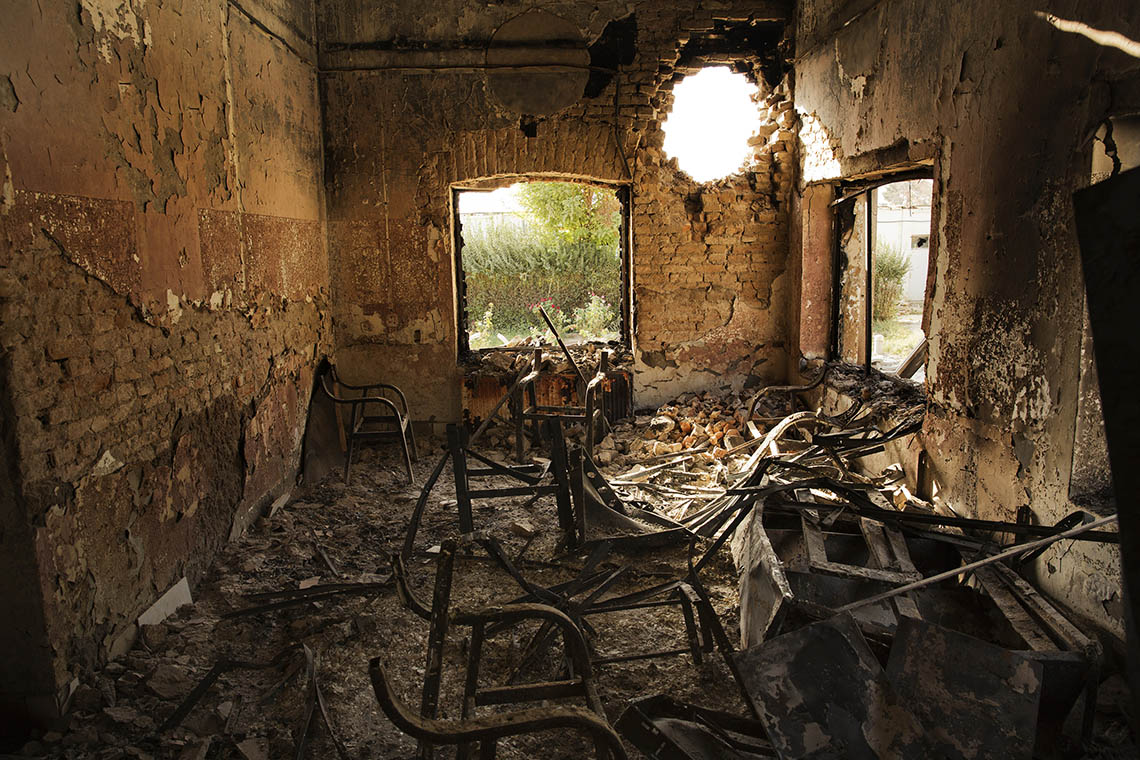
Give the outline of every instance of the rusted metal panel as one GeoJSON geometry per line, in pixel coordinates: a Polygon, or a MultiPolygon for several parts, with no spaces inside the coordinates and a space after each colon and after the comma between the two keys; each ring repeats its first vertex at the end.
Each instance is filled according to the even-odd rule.
{"type": "Polygon", "coordinates": [[[1018,653],[936,625],[905,617],[900,621],[887,666],[887,673],[897,693],[929,729],[929,736],[937,746],[935,756],[943,758],[1030,758],[1032,754],[1043,681],[1042,665],[1018,653]]]}
{"type": "Polygon", "coordinates": [[[895,691],[851,617],[845,615],[812,624],[736,654],[734,658],[770,738],[781,758],[937,758],[936,746],[926,738],[922,723],[895,691]]]}

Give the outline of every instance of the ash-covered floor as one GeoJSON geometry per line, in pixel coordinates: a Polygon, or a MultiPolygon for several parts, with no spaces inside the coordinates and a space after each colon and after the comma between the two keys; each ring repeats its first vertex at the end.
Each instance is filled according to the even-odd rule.
{"type": "MultiPolygon", "coordinates": [[[[442,439],[420,440],[415,485],[407,483],[401,455],[394,445],[366,447],[355,462],[350,486],[339,468],[320,482],[295,490],[289,502],[260,519],[245,535],[228,545],[188,604],[161,623],[143,627],[134,649],[99,672],[84,674],[74,696],[68,731],[38,735],[21,754],[59,758],[342,758],[408,758],[416,756],[416,742],[397,728],[380,709],[369,678],[368,661],[379,656],[408,709],[418,711],[425,673],[429,625],[402,601],[391,572],[423,485],[446,448],[442,439]]],[[[675,520],[693,520],[747,471],[756,448],[793,459],[812,448],[810,431],[795,431],[796,398],[778,388],[755,399],[730,392],[686,395],[652,413],[617,423],[594,451],[601,473],[623,500],[675,520]]],[[[602,660],[687,647],[686,623],[677,605],[591,615],[589,642],[598,694],[612,725],[634,700],[659,695],[744,717],[750,714],[736,680],[719,651],[680,655],[606,663],[602,660]]],[[[495,538],[526,581],[548,589],[580,576],[589,550],[565,550],[554,496],[519,495],[474,502],[474,523],[478,534],[495,538]]],[[[623,572],[595,603],[688,577],[691,560],[712,545],[700,537],[693,544],[637,551],[618,541],[593,570],[623,572]]],[[[453,469],[448,464],[430,493],[406,571],[412,593],[430,607],[441,544],[460,535],[453,469]]],[[[481,685],[558,680],[564,666],[560,641],[525,657],[537,624],[513,627],[487,639],[481,665],[481,685]]],[[[1048,757],[1124,757],[1134,752],[1122,706],[1128,698],[1119,674],[1100,685],[1092,742],[1082,749],[1065,737],[1077,734],[1082,702],[1073,707],[1055,746],[1040,745],[1048,757]]],[[[455,567],[450,609],[467,611],[519,599],[524,589],[476,543],[462,544],[455,567]]],[[[832,382],[858,400],[850,409],[863,422],[919,418],[923,399],[901,384],[884,383],[871,389],[838,371],[832,382]]],[[[729,546],[719,548],[698,575],[733,648],[740,646],[738,580],[729,546]]],[[[567,729],[499,740],[499,758],[575,758],[595,755],[590,738],[567,729]]],[[[439,718],[459,718],[470,629],[452,624],[445,648],[439,718]]],[[[903,486],[897,465],[869,479],[852,471],[837,457],[834,472],[869,489],[881,502],[922,506],[903,486]]],[[[474,449],[505,465],[514,449],[511,427],[501,424],[490,427],[474,449]]],[[[519,482],[496,476],[479,482],[479,487],[517,486],[519,482]]],[[[527,444],[524,459],[541,459],[549,452],[527,444]]],[[[516,708],[479,707],[481,715],[516,708]]],[[[776,637],[751,652],[789,640],[776,637]]],[[[985,601],[971,591],[971,610],[985,601]]],[[[442,746],[435,756],[450,756],[455,750],[442,746]]],[[[631,758],[643,757],[626,741],[631,758]]],[[[812,506],[831,510],[826,499],[812,506]]]]}
{"type": "MultiPolygon", "coordinates": [[[[305,714],[308,683],[303,645],[315,655],[317,676],[335,732],[352,758],[413,757],[417,743],[399,731],[380,711],[367,675],[368,659],[380,655],[408,705],[419,706],[429,624],[406,609],[390,581],[391,555],[399,550],[420,488],[408,484],[395,446],[364,448],[346,487],[339,469],[319,483],[295,493],[291,501],[228,546],[190,604],[161,624],[143,628],[138,643],[125,657],[86,679],[75,694],[70,732],[46,734],[26,747],[24,755],[76,758],[275,758],[293,756],[305,714]],[[264,602],[254,594],[350,582],[385,584],[375,591],[337,595],[299,606],[233,617],[226,614],[264,602]],[[159,729],[212,667],[226,660],[267,666],[225,670],[176,728],[159,729]]],[[[688,655],[601,665],[595,670],[599,693],[611,723],[633,698],[659,693],[736,713],[745,710],[740,694],[721,656],[713,652],[698,667],[688,655]]],[[[547,587],[576,577],[586,555],[560,550],[554,496],[533,500],[522,496],[475,503],[476,528],[498,538],[527,579],[547,587]]],[[[590,619],[598,633],[591,643],[598,658],[685,647],[685,626],[677,607],[607,613],[590,619]]],[[[408,572],[416,593],[430,601],[439,543],[458,534],[453,478],[448,466],[431,493],[408,572]]],[[[478,550],[457,561],[451,606],[466,609],[507,601],[524,593],[505,573],[478,550]]],[[[629,567],[608,596],[628,593],[685,575],[686,547],[631,553],[614,551],[598,568],[629,567]]],[[[499,741],[500,758],[586,757],[593,752],[586,739],[569,730],[499,741]]],[[[733,645],[738,642],[736,581],[730,554],[723,550],[701,575],[733,645]]],[[[523,625],[488,641],[483,662],[486,683],[505,677],[535,628],[523,625]]],[[[440,717],[457,717],[467,629],[453,627],[446,651],[440,717]]],[[[629,423],[620,425],[610,471],[625,471],[635,458],[620,454],[634,440],[644,440],[648,416],[637,435],[629,423]]],[[[335,757],[338,751],[318,715],[309,732],[305,757],[335,757]]],[[[423,484],[442,448],[440,439],[421,441],[416,483],[423,484]]],[[[554,672],[554,647],[525,680],[540,680],[554,672]]],[[[505,478],[483,481],[487,487],[510,484],[505,478]]]]}

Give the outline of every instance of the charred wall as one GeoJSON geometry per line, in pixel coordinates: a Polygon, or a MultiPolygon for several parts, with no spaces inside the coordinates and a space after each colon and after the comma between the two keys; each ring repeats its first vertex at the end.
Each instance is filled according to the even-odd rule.
{"type": "MultiPolygon", "coordinates": [[[[374,3],[345,0],[320,6],[320,27],[331,277],[338,359],[348,376],[382,375],[406,386],[417,420],[447,421],[460,419],[460,372],[456,358],[456,296],[450,189],[456,183],[524,177],[585,179],[632,186],[632,293],[638,405],[653,405],[684,389],[782,379],[784,371],[784,264],[787,249],[786,208],[794,148],[787,89],[766,85],[758,111],[769,127],[756,139],[757,159],[748,172],[711,185],[697,186],[663,155],[661,125],[671,105],[670,90],[676,77],[707,62],[705,47],[684,59],[687,44],[733,24],[744,26],[786,17],[788,3],[716,3],[681,11],[654,3],[551,3],[542,7],[572,26],[597,66],[620,69],[616,75],[591,72],[569,105],[532,119],[507,106],[481,67],[485,49],[499,27],[524,9],[452,1],[426,11],[410,3],[381,13],[374,3]]],[[[755,51],[741,51],[734,57],[760,81],[772,62],[755,51]]]]}
{"type": "Polygon", "coordinates": [[[143,610],[183,575],[198,581],[214,552],[258,507],[293,482],[316,358],[327,350],[324,302],[328,282],[321,199],[321,150],[311,4],[304,2],[197,2],[192,11],[175,4],[107,0],[53,1],[8,7],[0,52],[0,226],[0,413],[4,417],[5,486],[0,509],[1,596],[13,604],[0,627],[0,689],[7,714],[49,715],[66,700],[73,674],[102,660],[143,610]]]}
{"type": "MultiPolygon", "coordinates": [[[[1083,299],[1071,193],[1088,180],[1091,137],[1113,99],[1116,80],[1135,68],[1135,60],[1082,37],[1057,31],[1038,11],[1047,11],[1103,29],[1136,30],[1140,17],[1112,3],[965,2],[946,6],[906,0],[899,2],[803,2],[797,22],[796,104],[801,136],[801,192],[808,193],[837,179],[933,157],[937,204],[932,219],[938,252],[930,317],[930,353],[926,369],[929,407],[921,439],[943,498],[958,510],[988,518],[1014,520],[1020,507],[1030,507],[1037,522],[1051,524],[1076,508],[1068,499],[1077,410],[1083,299]]],[[[1037,578],[1044,589],[1101,626],[1121,636],[1119,556],[1115,548],[1080,546],[1053,548],[1036,563],[1037,578]]],[[[829,257],[831,252],[805,242],[803,261],[829,257]]],[[[794,304],[792,319],[799,319],[818,306],[794,304]]]]}

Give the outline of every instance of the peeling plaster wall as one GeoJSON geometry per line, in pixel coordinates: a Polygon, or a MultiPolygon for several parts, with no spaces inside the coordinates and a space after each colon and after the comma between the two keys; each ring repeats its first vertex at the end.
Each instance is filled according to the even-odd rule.
{"type": "MultiPolygon", "coordinates": [[[[825,181],[933,153],[940,200],[934,223],[939,253],[935,275],[927,388],[930,406],[922,436],[942,497],[957,509],[983,517],[1014,520],[1020,506],[1030,506],[1038,522],[1051,524],[1075,508],[1067,499],[1077,406],[1082,306],[1081,277],[1070,195],[1088,174],[1087,145],[1111,98],[1111,79],[1136,65],[1135,60],[1076,35],[1060,33],[1033,12],[1043,10],[1136,38],[1140,32],[1140,9],[1109,2],[974,2],[932,4],[913,0],[845,2],[819,0],[800,4],[797,25],[796,103],[801,125],[801,182],[825,181]]],[[[1119,555],[1115,548],[1068,543],[1045,554],[1036,565],[1037,580],[1052,595],[1108,631],[1121,635],[1119,555]]],[[[825,250],[803,250],[804,259],[829,255],[825,250]]]]}
{"type": "Polygon", "coordinates": [[[723,19],[741,21],[787,11],[787,3],[698,2],[684,12],[652,2],[554,2],[542,7],[576,26],[586,44],[594,42],[610,22],[635,15],[637,33],[631,62],[598,93],[537,121],[536,136],[527,138],[520,128],[520,115],[506,109],[489,89],[486,74],[475,70],[365,70],[372,60],[417,62],[416,45],[444,47],[437,62],[483,46],[501,24],[525,9],[452,0],[425,10],[420,4],[387,4],[342,0],[319,6],[331,273],[338,361],[349,378],[384,377],[405,387],[416,420],[441,422],[460,419],[460,373],[456,357],[456,299],[449,187],[456,183],[523,176],[588,179],[632,185],[632,277],[637,405],[653,406],[683,390],[784,379],[787,199],[793,169],[794,137],[788,92],[778,87],[758,107],[761,117],[779,118],[756,138],[757,157],[750,171],[711,186],[698,187],[662,154],[661,124],[671,105],[670,91],[683,44],[723,19]],[[334,62],[355,70],[329,71],[334,62]]]}
{"type": "Polygon", "coordinates": [[[312,10],[309,2],[196,2],[192,9],[152,0],[45,1],[8,7],[0,47],[0,245],[0,398],[7,481],[0,507],[0,596],[13,606],[0,627],[0,714],[42,717],[59,709],[75,671],[103,661],[115,637],[183,574],[197,582],[216,549],[266,501],[290,485],[296,470],[315,361],[328,350],[324,300],[328,290],[312,10]]]}

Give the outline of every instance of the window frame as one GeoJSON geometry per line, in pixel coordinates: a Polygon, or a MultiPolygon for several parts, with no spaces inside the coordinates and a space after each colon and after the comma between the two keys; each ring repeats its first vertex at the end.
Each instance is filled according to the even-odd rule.
{"type": "MultiPolygon", "coordinates": [[[[455,183],[450,189],[455,300],[455,317],[457,353],[460,364],[474,356],[494,351],[521,350],[516,348],[493,347],[474,349],[470,347],[466,276],[462,258],[463,240],[459,198],[462,192],[486,191],[516,183],[535,182],[559,182],[589,185],[613,190],[621,207],[619,234],[620,255],[621,301],[619,312],[619,338],[615,341],[587,341],[592,344],[609,345],[616,343],[626,350],[631,349],[633,326],[632,262],[632,224],[633,202],[632,184],[628,182],[614,182],[572,177],[523,175],[518,177],[498,178],[493,185],[476,182],[455,183]]],[[[556,344],[542,343],[544,347],[556,344]]]]}
{"type": "Polygon", "coordinates": [[[873,367],[873,318],[873,254],[875,242],[874,193],[881,187],[905,181],[937,178],[933,164],[876,172],[871,176],[848,178],[839,182],[837,196],[833,203],[832,291],[831,336],[828,358],[842,361],[845,350],[843,331],[844,321],[843,312],[845,272],[849,265],[849,252],[844,248],[842,216],[848,212],[856,216],[854,203],[863,203],[863,238],[862,265],[865,271],[862,286],[863,316],[856,355],[867,374],[873,369],[887,375],[909,380],[920,366],[914,357],[924,358],[929,344],[929,314],[937,256],[935,228],[939,195],[936,180],[931,193],[931,219],[927,247],[927,280],[924,293],[922,327],[925,338],[908,358],[895,371],[887,372],[873,367]]]}

